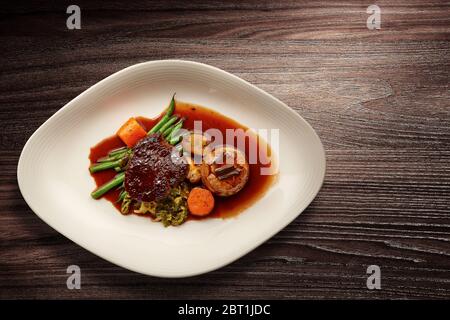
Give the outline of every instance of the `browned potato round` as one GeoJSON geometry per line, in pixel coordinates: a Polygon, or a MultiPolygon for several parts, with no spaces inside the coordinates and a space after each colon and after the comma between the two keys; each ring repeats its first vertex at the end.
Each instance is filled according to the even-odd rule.
{"type": "Polygon", "coordinates": [[[212,150],[207,150],[204,155],[204,161],[201,168],[201,175],[203,184],[213,193],[219,196],[230,196],[235,194],[243,188],[247,182],[249,177],[249,166],[244,153],[231,146],[223,145],[217,147],[212,150]]]}

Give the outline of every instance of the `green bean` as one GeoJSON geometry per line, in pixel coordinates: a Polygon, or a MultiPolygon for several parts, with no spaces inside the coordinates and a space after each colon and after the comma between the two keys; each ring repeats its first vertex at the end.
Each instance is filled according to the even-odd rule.
{"type": "Polygon", "coordinates": [[[128,149],[128,148],[124,146],[125,147],[121,147],[111,150],[108,154],[108,156],[113,156],[117,154],[126,152],[128,149]]]}
{"type": "Polygon", "coordinates": [[[123,182],[125,178],[125,174],[126,173],[122,172],[118,174],[113,178],[113,179],[99,187],[91,193],[91,195],[94,199],[98,199],[99,198],[109,191],[123,182]]]}
{"type": "Polygon", "coordinates": [[[108,156],[109,157],[117,157],[125,154],[130,151],[129,150],[127,147],[126,149],[119,151],[117,151],[113,153],[109,153],[108,156]]]}
{"type": "Polygon", "coordinates": [[[174,94],[171,101],[167,111],[165,115],[163,117],[148,133],[149,134],[155,133],[159,131],[159,130],[169,119],[173,113],[173,112],[175,108],[175,101],[174,96],[175,98],[175,92],[174,94]]]}
{"type": "Polygon", "coordinates": [[[162,134],[164,138],[167,138],[170,134],[174,128],[176,124],[175,124],[171,126],[165,130],[162,134]]]}
{"type": "Polygon", "coordinates": [[[184,120],[185,119],[181,119],[175,126],[171,132],[169,136],[169,140],[174,139],[172,138],[176,138],[175,137],[178,132],[182,127],[184,120]]]}
{"type": "Polygon", "coordinates": [[[185,119],[186,118],[181,118],[179,121],[164,131],[163,136],[164,138],[168,138],[172,133],[175,130],[177,130],[181,128],[183,123],[185,119]]]}
{"type": "Polygon", "coordinates": [[[121,159],[126,157],[127,155],[128,157],[127,152],[121,152],[123,153],[119,153],[112,156],[108,156],[102,157],[98,159],[97,158],[97,162],[109,162],[121,159]]]}
{"type": "Polygon", "coordinates": [[[181,119],[175,126],[168,137],[167,138],[167,139],[171,145],[174,145],[178,143],[181,139],[181,135],[177,134],[180,130],[182,127],[184,120],[185,119],[181,119]]]}
{"type": "Polygon", "coordinates": [[[179,141],[180,143],[181,137],[180,135],[179,135],[175,137],[174,137],[169,140],[169,143],[172,145],[176,145],[179,141]]]}
{"type": "Polygon", "coordinates": [[[174,123],[178,120],[178,116],[175,115],[171,117],[158,131],[159,133],[163,133],[166,130],[174,123]]]}
{"type": "Polygon", "coordinates": [[[93,165],[89,167],[90,172],[93,173],[100,171],[109,169],[114,168],[121,165],[123,160],[124,159],[120,159],[118,160],[107,162],[103,162],[96,164],[93,165]]]}
{"type": "Polygon", "coordinates": [[[102,157],[98,159],[97,158],[97,163],[108,162],[110,162],[116,160],[115,157],[111,157],[105,156],[106,157],[102,157]]]}

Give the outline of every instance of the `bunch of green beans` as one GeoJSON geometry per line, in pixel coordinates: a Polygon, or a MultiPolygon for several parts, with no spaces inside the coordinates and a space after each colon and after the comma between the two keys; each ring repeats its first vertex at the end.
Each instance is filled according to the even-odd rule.
{"type": "MultiPolygon", "coordinates": [[[[180,141],[181,137],[177,133],[182,127],[185,118],[178,119],[178,116],[173,115],[175,108],[175,93],[165,114],[161,119],[147,134],[160,133],[170,144],[175,145],[180,141]]],[[[110,151],[106,157],[98,159],[96,164],[92,165],[89,169],[91,173],[109,169],[114,169],[117,171],[122,171],[132,153],[131,149],[124,147],[110,151]]],[[[122,186],[125,179],[125,172],[119,172],[113,179],[100,186],[91,193],[91,196],[96,200],[114,188],[122,186]]],[[[119,196],[118,202],[122,201],[126,194],[125,190],[122,190],[119,196]]]]}

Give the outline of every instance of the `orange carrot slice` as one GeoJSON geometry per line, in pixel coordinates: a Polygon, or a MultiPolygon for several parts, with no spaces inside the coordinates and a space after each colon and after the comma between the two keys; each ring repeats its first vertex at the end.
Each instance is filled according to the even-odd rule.
{"type": "Polygon", "coordinates": [[[213,210],[214,206],[214,197],[210,191],[206,189],[198,187],[194,187],[190,192],[187,201],[189,210],[191,214],[199,216],[204,216],[209,214],[213,210]]]}

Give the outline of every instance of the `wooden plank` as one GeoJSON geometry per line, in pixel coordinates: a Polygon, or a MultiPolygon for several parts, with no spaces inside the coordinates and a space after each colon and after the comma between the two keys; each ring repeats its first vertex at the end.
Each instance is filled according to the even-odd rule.
{"type": "Polygon", "coordinates": [[[87,88],[110,74],[134,63],[161,58],[179,58],[209,63],[236,74],[273,94],[295,109],[315,127],[328,149],[363,148],[444,148],[450,146],[450,129],[447,124],[450,119],[448,102],[450,98],[448,67],[450,63],[448,58],[449,42],[415,42],[365,44],[322,41],[265,42],[264,48],[259,41],[236,40],[196,42],[179,41],[175,44],[169,40],[159,41],[148,39],[137,43],[133,41],[105,41],[102,50],[98,51],[96,41],[88,41],[77,49],[77,55],[72,54],[73,47],[60,47],[61,42],[55,44],[51,51],[52,59],[28,49],[17,51],[16,55],[5,58],[0,84],[0,102],[9,108],[0,109],[0,116],[8,133],[2,143],[3,148],[17,149],[40,124],[63,105],[87,88]],[[27,128],[11,114],[27,110],[28,119],[27,128]],[[28,134],[24,136],[16,134],[26,129],[28,134]]]}
{"type": "Polygon", "coordinates": [[[450,298],[450,127],[449,55],[450,3],[438,1],[377,1],[382,9],[382,30],[371,32],[365,26],[367,3],[358,1],[274,2],[264,1],[214,2],[141,1],[130,3],[111,1],[107,6],[81,1],[83,29],[69,32],[65,27],[65,3],[38,2],[25,6],[2,5],[0,27],[7,32],[0,36],[5,45],[0,56],[0,241],[0,298],[381,298],[450,298]],[[28,207],[19,192],[16,179],[17,160],[27,139],[51,115],[81,92],[110,74],[138,62],[170,58],[193,60],[214,65],[240,76],[284,101],[312,124],[323,141],[327,154],[327,171],[324,186],[309,208],[281,232],[251,253],[222,269],[200,276],[184,279],[161,279],[142,276],[114,266],[74,244],[43,223],[28,207]],[[366,267],[377,263],[382,269],[382,291],[369,291],[366,287],[366,267]],[[82,269],[82,291],[66,290],[66,267],[77,263],[82,269]]]}
{"type": "MultiPolygon", "coordinates": [[[[107,34],[114,37],[133,38],[147,37],[166,38],[216,39],[237,38],[274,40],[349,39],[414,40],[430,40],[449,39],[450,31],[450,3],[438,0],[393,1],[383,0],[375,2],[381,8],[382,20],[382,30],[374,32],[366,28],[368,1],[285,1],[279,2],[258,0],[233,2],[216,0],[216,1],[138,1],[129,2],[108,1],[108,6],[90,1],[77,1],[83,13],[81,37],[101,37],[107,34]]],[[[51,3],[44,1],[36,1],[25,6],[14,6],[9,9],[7,4],[2,10],[11,13],[0,22],[0,26],[7,28],[10,34],[16,35],[39,36],[53,35],[68,36],[68,31],[65,26],[65,10],[68,4],[63,2],[51,3]],[[13,24],[15,28],[8,28],[13,24]]]]}

